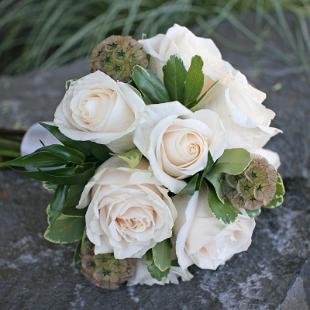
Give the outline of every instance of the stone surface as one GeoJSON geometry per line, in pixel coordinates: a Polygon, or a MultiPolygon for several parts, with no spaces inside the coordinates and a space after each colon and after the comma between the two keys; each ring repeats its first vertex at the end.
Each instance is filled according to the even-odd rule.
{"type": "MultiPolygon", "coordinates": [[[[287,193],[284,205],[276,210],[267,210],[259,217],[250,250],[235,256],[227,264],[216,271],[192,270],[195,276],[192,281],[177,285],[146,287],[148,286],[124,287],[114,291],[99,289],[88,282],[72,264],[73,246],[54,245],[44,240],[43,234],[47,224],[45,211],[50,195],[41,188],[41,184],[24,178],[14,171],[0,171],[0,309],[114,309],[242,309],[294,309],[298,310],[309,309],[310,303],[310,268],[309,257],[310,213],[309,166],[310,124],[309,120],[310,110],[309,100],[310,92],[307,82],[295,67],[285,67],[267,53],[259,54],[257,58],[239,53],[219,44],[225,58],[246,74],[251,82],[268,94],[266,105],[278,113],[273,125],[282,129],[285,133],[276,137],[269,143],[270,148],[280,153],[282,160],[281,171],[285,178],[287,193]]],[[[66,80],[77,78],[88,73],[88,65],[85,60],[61,68],[45,71],[36,71],[20,77],[0,77],[0,127],[15,128],[26,128],[36,121],[52,119],[53,114],[65,91],[64,85],[66,80]]],[[[254,46],[237,33],[235,37],[235,43],[254,51],[254,46]]],[[[231,27],[225,25],[218,31],[225,37],[232,36],[231,27]]]]}
{"type": "Polygon", "coordinates": [[[310,201],[310,192],[303,179],[287,180],[286,185],[288,191],[284,206],[274,210],[267,210],[259,217],[251,246],[249,250],[234,257],[216,271],[193,269],[195,276],[192,281],[175,285],[146,287],[148,286],[124,287],[114,291],[99,289],[87,281],[72,264],[73,246],[54,245],[44,240],[42,236],[46,226],[45,208],[50,197],[48,193],[42,190],[40,183],[22,177],[13,171],[1,171],[0,176],[0,259],[0,309],[61,309],[213,309],[276,309],[280,304],[283,309],[292,309],[292,305],[303,305],[304,309],[310,305],[309,296],[309,266],[305,262],[310,253],[309,242],[310,229],[309,225],[310,217],[309,207],[310,201]]]}

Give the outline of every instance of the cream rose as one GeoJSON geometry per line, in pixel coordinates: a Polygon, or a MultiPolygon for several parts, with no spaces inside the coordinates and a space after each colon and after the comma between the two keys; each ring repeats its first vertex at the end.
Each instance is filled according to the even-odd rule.
{"type": "Polygon", "coordinates": [[[206,109],[198,111],[194,113],[189,110],[178,102],[169,102],[156,105],[149,105],[146,107],[145,114],[141,123],[137,128],[134,137],[134,143],[143,154],[149,161],[154,174],[162,184],[168,188],[171,192],[178,193],[187,183],[182,180],[197,173],[205,168],[208,160],[208,152],[210,152],[214,161],[221,156],[226,146],[226,135],[221,122],[216,113],[206,109]]]}
{"type": "Polygon", "coordinates": [[[193,56],[198,55],[202,57],[204,64],[203,70],[207,75],[212,77],[221,66],[222,57],[219,50],[211,39],[199,37],[195,36],[191,31],[184,27],[175,24],[173,27],[169,28],[166,34],[159,34],[151,38],[138,41],[142,45],[147,53],[151,55],[150,62],[150,69],[156,73],[159,77],[163,76],[162,68],[166,63],[170,56],[177,55],[182,58],[183,61],[186,68],[190,67],[191,60],[193,56]]]}
{"type": "Polygon", "coordinates": [[[275,113],[271,110],[266,108],[262,103],[266,99],[266,94],[255,88],[249,84],[245,76],[240,72],[236,70],[227,62],[223,62],[223,71],[215,78],[219,81],[216,85],[195,109],[207,108],[217,113],[220,117],[226,129],[230,148],[241,147],[250,151],[256,149],[262,148],[269,140],[273,136],[282,131],[270,126],[271,120],[275,117],[275,113]]]}
{"type": "Polygon", "coordinates": [[[115,81],[103,72],[96,71],[72,83],[66,93],[62,101],[56,110],[54,121],[62,133],[74,140],[89,141],[93,141],[100,144],[107,144],[113,151],[118,152],[125,151],[132,148],[132,134],[138,123],[145,106],[144,102],[138,94],[128,85],[124,83],[115,81]]]}
{"type": "Polygon", "coordinates": [[[115,258],[119,259],[130,258],[140,258],[151,248],[157,243],[171,237],[172,233],[172,229],[176,215],[176,210],[166,190],[161,186],[148,169],[148,163],[143,159],[137,169],[130,169],[122,160],[112,157],[99,167],[92,179],[87,184],[81,196],[78,208],[88,207],[86,215],[86,232],[89,239],[95,246],[95,254],[114,253],[115,258]]]}
{"type": "Polygon", "coordinates": [[[180,277],[182,281],[187,281],[192,280],[193,276],[187,269],[183,269],[179,267],[173,266],[171,266],[170,271],[167,277],[163,278],[161,281],[157,280],[151,276],[147,269],[147,264],[145,260],[143,259],[138,259],[136,265],[136,269],[134,274],[132,278],[128,281],[127,285],[129,286],[138,285],[136,284],[145,285],[150,285],[150,286],[155,284],[159,285],[163,285],[171,283],[173,284],[177,284],[179,283],[179,279],[180,277]]]}
{"type": "Polygon", "coordinates": [[[270,126],[271,121],[276,114],[261,104],[266,97],[266,94],[251,86],[244,75],[232,67],[228,62],[224,61],[218,49],[211,39],[202,38],[195,35],[185,27],[175,25],[168,30],[166,34],[160,34],[148,39],[140,41],[144,48],[151,56],[150,63],[150,68],[162,78],[162,68],[171,55],[178,55],[183,61],[187,69],[194,55],[200,55],[204,63],[203,70],[205,77],[205,84],[203,92],[209,89],[212,84],[217,80],[217,83],[196,109],[207,108],[217,113],[221,119],[227,132],[229,147],[242,147],[249,150],[258,149],[264,146],[270,138],[281,131],[270,126]]]}
{"type": "Polygon", "coordinates": [[[208,205],[207,190],[203,189],[202,191],[193,193],[193,196],[174,196],[173,201],[178,211],[178,216],[174,228],[174,232],[176,236],[176,253],[180,267],[184,269],[193,264],[203,269],[210,269],[215,270],[218,266],[223,264],[235,254],[247,250],[251,243],[251,239],[255,226],[255,220],[243,214],[238,216],[234,223],[226,225],[215,218],[212,213],[208,205]]]}

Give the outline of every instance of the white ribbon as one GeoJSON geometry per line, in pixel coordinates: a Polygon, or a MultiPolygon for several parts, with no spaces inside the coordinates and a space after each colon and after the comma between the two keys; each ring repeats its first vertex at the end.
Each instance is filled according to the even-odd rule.
{"type": "Polygon", "coordinates": [[[54,144],[61,144],[59,140],[58,140],[46,129],[38,123],[35,123],[28,129],[22,140],[20,148],[21,154],[23,156],[32,153],[43,146],[46,146],[54,144]]]}

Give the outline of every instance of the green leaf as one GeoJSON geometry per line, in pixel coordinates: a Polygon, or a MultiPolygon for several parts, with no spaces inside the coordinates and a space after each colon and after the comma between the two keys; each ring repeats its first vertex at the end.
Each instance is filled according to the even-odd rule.
{"type": "Polygon", "coordinates": [[[79,202],[82,193],[85,187],[85,184],[80,184],[78,185],[71,185],[69,188],[66,199],[64,208],[62,212],[66,215],[77,215],[84,216],[86,212],[87,208],[79,209],[76,208],[79,202]]]}
{"type": "Polygon", "coordinates": [[[163,241],[156,244],[152,249],[152,255],[155,266],[162,272],[163,272],[169,269],[171,265],[171,244],[169,239],[167,239],[163,241]]]}
{"type": "Polygon", "coordinates": [[[250,153],[244,149],[238,148],[232,149],[226,149],[223,154],[215,163],[209,171],[204,177],[213,185],[217,195],[221,202],[224,203],[224,199],[223,194],[221,188],[221,177],[223,173],[233,175],[237,175],[242,173],[246,169],[249,164],[251,160],[250,153]]]}
{"type": "Polygon", "coordinates": [[[249,216],[249,217],[254,218],[260,215],[261,213],[261,208],[257,208],[259,209],[250,210],[246,210],[246,211],[249,216]]]}
{"type": "Polygon", "coordinates": [[[222,221],[226,224],[229,224],[234,222],[238,215],[238,210],[232,207],[232,206],[228,201],[224,201],[224,203],[221,202],[217,196],[216,192],[212,186],[208,186],[208,201],[210,208],[212,212],[215,216],[218,219],[222,221]]]}
{"type": "Polygon", "coordinates": [[[81,249],[82,241],[79,241],[76,246],[73,258],[73,262],[76,266],[80,265],[81,261],[81,249]]]}
{"type": "Polygon", "coordinates": [[[62,211],[64,207],[67,193],[68,191],[68,187],[66,186],[58,186],[49,205],[48,206],[47,211],[48,219],[48,223],[51,224],[56,220],[62,211]]]}
{"type": "Polygon", "coordinates": [[[184,102],[185,83],[187,72],[185,68],[181,59],[174,55],[169,58],[166,64],[163,68],[163,76],[164,84],[167,90],[172,101],[176,100],[182,103],[184,102]]]}
{"type": "Polygon", "coordinates": [[[191,195],[196,191],[200,190],[200,189],[205,178],[207,173],[210,171],[214,164],[214,162],[210,153],[208,153],[208,160],[206,168],[201,172],[196,174],[190,178],[188,182],[184,188],[177,194],[180,195],[191,195]]]}
{"type": "Polygon", "coordinates": [[[200,94],[202,90],[204,83],[204,75],[202,70],[203,66],[203,62],[200,56],[197,55],[192,58],[190,67],[187,74],[185,82],[185,86],[184,105],[188,107],[194,102],[195,102],[197,98],[200,94]]]}
{"type": "Polygon", "coordinates": [[[52,224],[50,224],[45,232],[44,237],[49,241],[54,243],[58,243],[65,244],[80,241],[82,238],[85,226],[85,216],[72,216],[61,214],[52,224]]]}
{"type": "Polygon", "coordinates": [[[55,155],[50,153],[50,152],[44,150],[40,150],[25,156],[19,157],[15,159],[6,162],[2,164],[2,166],[11,167],[9,166],[20,167],[30,167],[34,168],[53,167],[58,167],[66,163],[66,161],[55,154],[55,155]]]}
{"type": "Polygon", "coordinates": [[[74,167],[69,167],[52,170],[42,171],[27,171],[22,173],[29,177],[39,180],[43,181],[47,181],[54,184],[63,185],[85,184],[95,173],[95,165],[84,165],[86,166],[74,167]]]}
{"type": "Polygon", "coordinates": [[[139,164],[142,158],[142,154],[138,149],[134,149],[125,153],[118,155],[117,156],[128,164],[129,167],[133,169],[134,168],[136,168],[139,164]]]}
{"type": "Polygon", "coordinates": [[[277,179],[276,188],[276,192],[272,200],[265,206],[263,207],[268,208],[275,208],[281,205],[283,202],[284,201],[285,189],[282,178],[280,174],[278,174],[277,179]]]}
{"type": "Polygon", "coordinates": [[[154,263],[152,254],[152,250],[150,250],[146,253],[147,269],[148,271],[152,277],[159,281],[168,276],[170,269],[170,268],[164,271],[160,271],[156,265],[154,263]]]}
{"type": "Polygon", "coordinates": [[[143,67],[136,65],[133,70],[133,74],[132,76],[133,80],[138,88],[144,96],[148,98],[151,103],[162,103],[170,101],[169,95],[165,87],[158,77],[150,71],[143,68],[143,67]]]}
{"type": "Polygon", "coordinates": [[[251,160],[250,154],[247,150],[240,148],[235,148],[231,149],[226,149],[223,154],[215,163],[210,173],[215,174],[224,173],[232,175],[236,175],[240,174],[246,169],[249,164],[251,160]]]}
{"type": "Polygon", "coordinates": [[[45,128],[52,134],[62,143],[67,146],[80,151],[87,156],[94,156],[94,157],[102,162],[111,157],[111,152],[108,148],[108,147],[102,144],[98,144],[93,142],[87,141],[79,141],[73,140],[67,137],[63,134],[60,131],[57,126],[52,125],[44,123],[39,123],[45,128]]]}
{"type": "Polygon", "coordinates": [[[186,185],[178,194],[179,195],[192,195],[197,189],[198,184],[200,179],[200,175],[198,173],[196,174],[190,178],[189,182],[186,185]]]}

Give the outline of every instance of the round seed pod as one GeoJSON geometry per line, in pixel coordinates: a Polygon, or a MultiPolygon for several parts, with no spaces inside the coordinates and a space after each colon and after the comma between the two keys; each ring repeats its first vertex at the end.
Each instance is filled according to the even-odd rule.
{"type": "Polygon", "coordinates": [[[114,258],[113,254],[104,254],[94,255],[94,245],[85,237],[82,242],[81,249],[81,273],[91,282],[97,286],[104,288],[113,289],[118,288],[120,284],[127,282],[132,276],[134,272],[136,263],[134,259],[125,259],[119,260],[114,258]]]}
{"type": "Polygon", "coordinates": [[[113,35],[100,42],[93,50],[91,56],[91,71],[101,70],[114,79],[119,81],[128,82],[131,78],[133,68],[135,65],[139,65],[145,68],[148,66],[148,57],[141,44],[140,44],[130,36],[125,36],[113,35]]]}
{"type": "Polygon", "coordinates": [[[222,190],[224,194],[234,207],[252,210],[260,208],[270,202],[275,194],[277,178],[277,172],[275,168],[267,162],[267,160],[262,157],[256,156],[252,156],[252,159],[248,167],[244,172],[237,176],[227,175],[224,176],[222,186],[222,190]]]}

